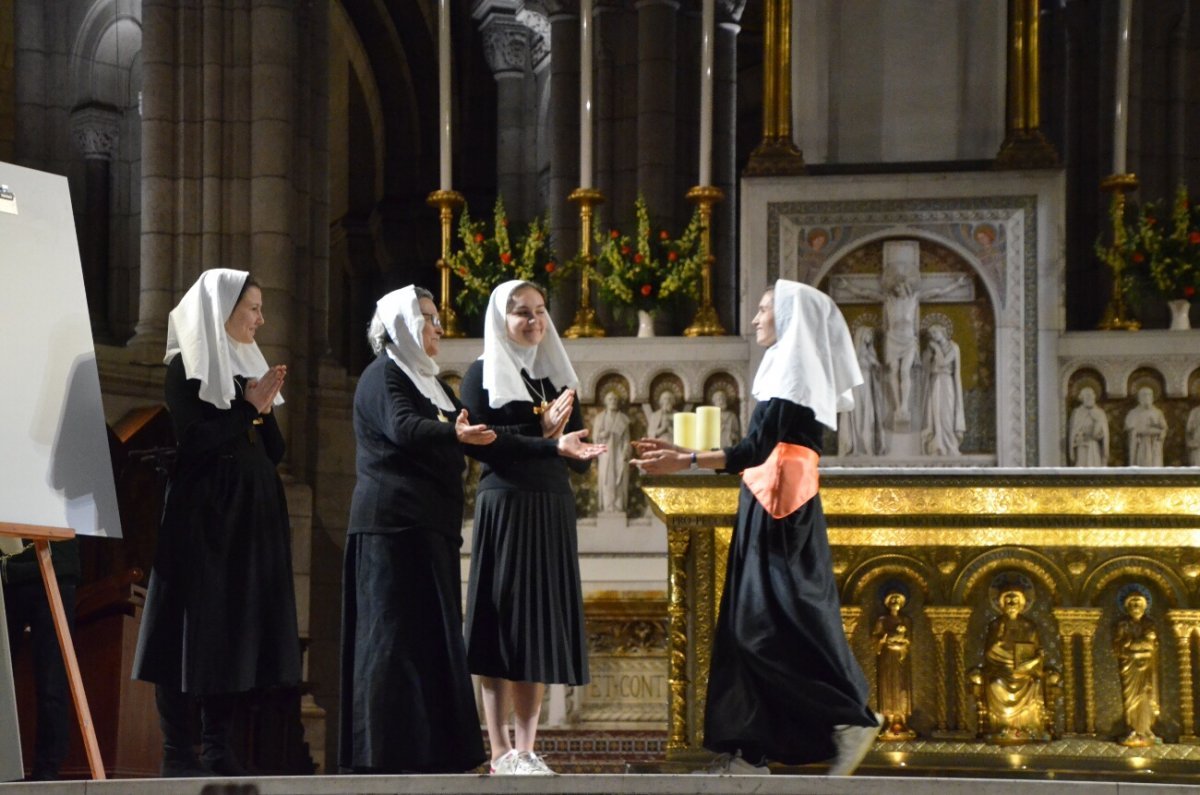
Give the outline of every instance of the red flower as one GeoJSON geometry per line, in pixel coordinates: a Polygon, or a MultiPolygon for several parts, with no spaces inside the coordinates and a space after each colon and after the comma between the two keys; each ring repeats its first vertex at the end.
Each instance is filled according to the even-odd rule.
{"type": "Polygon", "coordinates": [[[459,267],[456,272],[462,277],[466,277],[468,272],[465,267],[459,267]]]}
{"type": "Polygon", "coordinates": [[[481,233],[476,233],[473,240],[477,243],[482,243],[486,237],[481,233]]]}
{"type": "Polygon", "coordinates": [[[639,253],[634,255],[633,260],[636,264],[642,264],[644,257],[639,253]]]}
{"type": "Polygon", "coordinates": [[[1144,255],[1140,252],[1135,252],[1132,256],[1132,260],[1136,263],[1142,263],[1145,259],[1144,255]]]}
{"type": "Polygon", "coordinates": [[[622,255],[627,255],[629,254],[631,250],[629,246],[622,246],[620,250],[622,255]]]}
{"type": "Polygon", "coordinates": [[[675,251],[669,251],[667,257],[668,261],[673,262],[677,260],[678,256],[675,251]]]}
{"type": "Polygon", "coordinates": [[[615,228],[610,231],[610,238],[614,240],[619,239],[619,233],[615,228]]]}
{"type": "Polygon", "coordinates": [[[504,252],[500,254],[500,259],[503,264],[506,265],[510,264],[512,260],[512,253],[504,252]]]}
{"type": "Polygon", "coordinates": [[[660,230],[659,236],[660,240],[665,241],[669,239],[668,231],[664,230],[660,230]]]}
{"type": "Polygon", "coordinates": [[[501,224],[503,227],[507,228],[509,224],[508,219],[504,218],[506,219],[502,219],[501,224]]]}
{"type": "Polygon", "coordinates": [[[546,273],[553,273],[556,269],[556,263],[551,261],[546,263],[545,268],[546,273]]]}
{"type": "Polygon", "coordinates": [[[1187,286],[1183,288],[1183,293],[1184,297],[1189,299],[1193,298],[1196,292],[1195,287],[1191,286],[1187,286]]]}
{"type": "Polygon", "coordinates": [[[640,289],[641,295],[648,298],[651,294],[653,289],[650,284],[644,284],[640,289]]]}
{"type": "Polygon", "coordinates": [[[1152,216],[1147,217],[1147,222],[1149,226],[1153,226],[1157,224],[1157,219],[1152,216]]]}
{"type": "Polygon", "coordinates": [[[1196,245],[1200,245],[1200,231],[1191,231],[1188,237],[1189,243],[1196,245]]]}

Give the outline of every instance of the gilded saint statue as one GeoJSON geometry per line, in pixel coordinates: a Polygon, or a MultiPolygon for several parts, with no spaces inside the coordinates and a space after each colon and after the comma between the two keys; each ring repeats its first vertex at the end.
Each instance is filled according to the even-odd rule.
{"type": "Polygon", "coordinates": [[[1031,584],[1023,578],[1002,575],[993,586],[994,602],[1000,614],[988,624],[984,648],[984,662],[970,671],[970,680],[974,686],[978,710],[980,736],[988,742],[1001,745],[1050,741],[1053,722],[1053,705],[1059,693],[1060,673],[1046,666],[1036,623],[1022,613],[1028,608],[1033,591],[1031,584]]]}
{"type": "Polygon", "coordinates": [[[1113,635],[1114,652],[1117,658],[1125,720],[1128,732],[1120,741],[1124,746],[1141,747],[1153,745],[1162,741],[1153,732],[1153,724],[1160,714],[1157,666],[1158,654],[1157,634],[1152,620],[1146,613],[1150,603],[1149,592],[1142,586],[1134,584],[1121,590],[1119,600],[1126,614],[1117,621],[1113,635]]]}
{"type": "Polygon", "coordinates": [[[910,653],[912,638],[912,620],[900,612],[907,602],[907,596],[899,589],[889,589],[882,601],[887,611],[877,619],[872,634],[876,647],[878,710],[885,718],[879,739],[886,741],[908,740],[916,737],[916,732],[908,727],[907,721],[912,712],[912,657],[910,653]]]}

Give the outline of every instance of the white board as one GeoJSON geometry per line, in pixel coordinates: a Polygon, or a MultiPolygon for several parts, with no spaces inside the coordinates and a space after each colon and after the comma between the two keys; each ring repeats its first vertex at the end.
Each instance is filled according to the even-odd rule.
{"type": "Polygon", "coordinates": [[[120,537],[121,531],[93,342],[67,178],[0,162],[0,182],[14,198],[0,190],[0,522],[74,528],[77,534],[120,537]]]}

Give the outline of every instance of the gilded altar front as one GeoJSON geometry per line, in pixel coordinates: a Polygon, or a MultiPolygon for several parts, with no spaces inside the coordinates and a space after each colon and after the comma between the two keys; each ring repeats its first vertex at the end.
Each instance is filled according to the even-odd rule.
{"type": "MultiPolygon", "coordinates": [[[[900,701],[907,712],[891,739],[885,733],[868,763],[913,765],[921,757],[944,767],[943,750],[969,766],[992,768],[1019,759],[1049,770],[1073,768],[1079,759],[1104,759],[1119,766],[1132,759],[1200,760],[1193,672],[1200,660],[1200,476],[1193,472],[1121,470],[1107,475],[1056,470],[961,470],[823,471],[821,485],[846,634],[871,686],[871,704],[879,710],[881,680],[886,691],[908,688],[900,701]],[[1137,592],[1149,606],[1136,617],[1154,643],[1139,662],[1154,669],[1154,693],[1131,696],[1119,641],[1129,595],[1137,592]],[[899,592],[911,659],[903,679],[879,675],[889,594],[899,592]],[[1131,698],[1154,701],[1153,737],[1134,748],[1127,720],[1131,698]],[[1008,624],[1025,628],[1019,640],[1007,642],[1008,624]],[[1026,693],[1007,704],[1003,694],[1026,693]]],[[[643,486],[651,504],[668,528],[668,756],[682,760],[702,755],[703,717],[711,647],[738,498],[738,481],[731,476],[681,475],[656,479],[643,486]]]]}

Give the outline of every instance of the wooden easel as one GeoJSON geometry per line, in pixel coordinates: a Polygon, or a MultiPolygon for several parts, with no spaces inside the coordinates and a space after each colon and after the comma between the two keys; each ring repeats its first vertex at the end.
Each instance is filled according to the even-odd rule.
{"type": "Polygon", "coordinates": [[[47,597],[55,625],[60,647],[90,769],[94,780],[105,780],[106,776],[71,636],[68,627],[56,576],[53,569],[49,542],[73,539],[76,533],[69,528],[0,523],[0,535],[32,539],[35,549],[47,597]]]}

